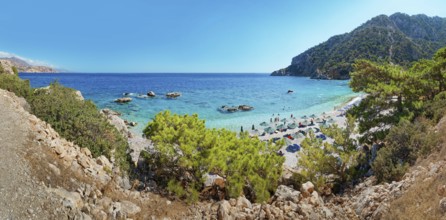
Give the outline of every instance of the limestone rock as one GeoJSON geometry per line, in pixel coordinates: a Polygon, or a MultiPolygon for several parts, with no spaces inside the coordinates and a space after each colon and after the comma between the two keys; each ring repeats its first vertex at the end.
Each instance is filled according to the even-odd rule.
{"type": "Polygon", "coordinates": [[[446,213],[446,197],[444,197],[440,200],[439,205],[440,210],[442,213],[446,213]]]}
{"type": "Polygon", "coordinates": [[[156,96],[155,92],[151,91],[150,90],[147,94],[147,96],[151,97],[155,97],[156,96]]]}
{"type": "Polygon", "coordinates": [[[250,201],[243,196],[242,196],[238,198],[236,204],[236,206],[243,209],[243,208],[247,208],[252,209],[252,205],[250,201]]]}
{"type": "Polygon", "coordinates": [[[289,187],[284,185],[280,185],[277,189],[274,195],[277,202],[278,201],[291,201],[295,203],[298,203],[300,199],[301,195],[301,193],[300,192],[289,187]]]}
{"type": "Polygon", "coordinates": [[[121,207],[122,211],[126,213],[128,217],[131,217],[135,215],[141,211],[141,208],[133,203],[129,201],[121,201],[121,207]]]}
{"type": "Polygon", "coordinates": [[[313,183],[312,183],[308,181],[309,182],[305,182],[307,183],[302,184],[301,188],[301,192],[304,197],[309,197],[314,190],[314,187],[313,183]]]}
{"type": "Polygon", "coordinates": [[[230,215],[230,210],[231,206],[227,200],[222,200],[219,205],[217,213],[217,219],[220,220],[225,220],[230,219],[229,213],[230,215]]]}

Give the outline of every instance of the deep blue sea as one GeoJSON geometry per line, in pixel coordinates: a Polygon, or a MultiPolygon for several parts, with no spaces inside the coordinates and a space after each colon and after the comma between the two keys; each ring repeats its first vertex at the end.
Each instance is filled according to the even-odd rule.
{"type": "Polygon", "coordinates": [[[263,121],[269,121],[273,114],[289,117],[291,113],[297,116],[315,114],[333,110],[334,107],[343,103],[356,96],[348,86],[348,81],[341,81],[315,80],[304,77],[273,77],[266,74],[118,74],[98,73],[92,74],[70,73],[48,74],[34,74],[20,73],[21,78],[30,80],[32,87],[43,87],[56,80],[64,86],[80,90],[85,98],[91,100],[100,108],[109,108],[121,112],[126,120],[139,122],[134,131],[140,132],[143,128],[158,112],[166,110],[181,114],[190,114],[197,113],[199,117],[206,120],[206,126],[213,128],[225,128],[236,131],[242,126],[247,130],[253,123],[256,127],[263,121]],[[254,110],[247,112],[223,113],[217,110],[223,105],[234,106],[243,104],[253,106],[254,110]],[[133,102],[125,104],[118,104],[112,101],[123,96],[123,93],[132,93],[133,102]],[[182,96],[175,99],[166,99],[165,93],[174,91],[181,92],[182,96]],[[153,91],[158,95],[154,98],[140,97],[139,95],[146,95],[148,91],[153,91]],[[287,94],[287,90],[294,90],[292,94],[287,94]]]}

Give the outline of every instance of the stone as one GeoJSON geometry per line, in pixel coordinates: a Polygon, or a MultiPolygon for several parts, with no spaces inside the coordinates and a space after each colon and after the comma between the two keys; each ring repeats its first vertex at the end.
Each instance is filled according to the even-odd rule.
{"type": "Polygon", "coordinates": [[[166,94],[166,97],[169,98],[175,98],[181,96],[181,93],[177,92],[170,92],[166,94]]]}
{"type": "Polygon", "coordinates": [[[82,153],[91,158],[92,156],[92,155],[91,151],[87,148],[81,148],[80,152],[81,150],[81,154],[82,153]]]}
{"type": "Polygon", "coordinates": [[[236,206],[238,207],[244,209],[242,208],[247,208],[252,209],[252,205],[250,201],[243,196],[241,196],[237,199],[236,206]]]}
{"type": "Polygon", "coordinates": [[[301,188],[301,192],[304,197],[309,197],[314,190],[314,185],[309,181],[307,182],[303,184],[302,184],[301,188]]]}
{"type": "Polygon", "coordinates": [[[313,205],[314,206],[323,206],[324,204],[323,200],[322,199],[318,194],[316,191],[313,191],[311,195],[311,197],[309,197],[309,203],[313,205]]]}
{"type": "Polygon", "coordinates": [[[237,200],[233,198],[229,199],[229,202],[231,206],[236,206],[237,202],[237,200]]]}
{"type": "Polygon", "coordinates": [[[96,163],[101,166],[105,167],[110,170],[112,170],[113,166],[109,160],[103,155],[100,156],[96,159],[96,163]]]}
{"type": "Polygon", "coordinates": [[[61,173],[59,168],[54,165],[50,163],[48,163],[48,165],[50,169],[54,174],[59,176],[61,173]]]}
{"type": "Polygon", "coordinates": [[[79,164],[84,168],[89,168],[90,166],[90,164],[86,156],[82,155],[77,155],[76,158],[79,164]]]}
{"type": "Polygon", "coordinates": [[[298,203],[300,200],[301,194],[300,192],[289,187],[284,185],[280,185],[277,189],[274,195],[276,201],[292,201],[296,203],[298,203]]]}
{"type": "Polygon", "coordinates": [[[84,98],[82,94],[79,90],[76,90],[75,93],[77,97],[75,97],[79,100],[84,101],[84,98]]]}
{"type": "Polygon", "coordinates": [[[151,91],[150,90],[147,94],[147,96],[151,97],[155,97],[156,96],[155,92],[151,91]]]}
{"type": "Polygon", "coordinates": [[[444,197],[442,196],[446,196],[446,185],[441,185],[437,187],[437,193],[438,195],[444,197]]]}
{"type": "Polygon", "coordinates": [[[70,192],[62,188],[58,188],[56,189],[52,189],[51,191],[62,198],[62,203],[64,207],[69,208],[72,210],[75,209],[79,209],[83,207],[83,202],[81,196],[78,192],[70,192]]]}
{"type": "Polygon", "coordinates": [[[141,211],[141,208],[133,203],[129,201],[121,201],[121,210],[126,213],[128,217],[132,217],[141,211]]]}
{"type": "Polygon", "coordinates": [[[124,97],[116,99],[115,98],[114,102],[121,103],[126,103],[132,101],[132,98],[128,97],[124,97]]]}
{"type": "Polygon", "coordinates": [[[230,210],[231,206],[227,200],[224,200],[220,202],[217,212],[217,219],[220,220],[225,220],[230,219],[229,213],[230,215],[230,210]]]}
{"type": "Polygon", "coordinates": [[[249,111],[253,109],[254,109],[254,107],[246,105],[240,105],[239,104],[238,109],[244,111],[249,111]]]}
{"type": "Polygon", "coordinates": [[[442,213],[446,213],[446,197],[444,197],[440,200],[439,205],[440,210],[442,213]]]}

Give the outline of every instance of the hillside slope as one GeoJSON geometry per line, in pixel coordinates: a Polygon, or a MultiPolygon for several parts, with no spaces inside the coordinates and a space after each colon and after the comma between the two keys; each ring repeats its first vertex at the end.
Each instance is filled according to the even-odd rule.
{"type": "Polygon", "coordinates": [[[357,59],[363,58],[379,62],[390,62],[404,66],[412,62],[422,58],[430,58],[436,50],[446,45],[446,18],[434,17],[429,17],[425,15],[416,15],[410,16],[406,14],[396,13],[390,16],[382,15],[373,18],[349,33],[333,36],[325,42],[313,47],[293,58],[290,66],[273,72],[272,76],[307,76],[320,79],[349,79],[349,73],[352,69],[352,63],[357,59]]]}
{"type": "Polygon", "coordinates": [[[14,66],[17,68],[18,72],[31,73],[53,73],[60,72],[52,67],[36,65],[32,65],[25,61],[16,57],[9,57],[7,58],[0,58],[0,63],[5,71],[8,73],[12,74],[13,73],[12,68],[14,66]]]}

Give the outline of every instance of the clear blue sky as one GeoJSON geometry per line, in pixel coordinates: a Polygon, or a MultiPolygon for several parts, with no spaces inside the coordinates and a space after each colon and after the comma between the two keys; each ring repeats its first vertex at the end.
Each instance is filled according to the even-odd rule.
{"type": "Polygon", "coordinates": [[[430,16],[446,17],[446,0],[369,0],[343,0],[333,1],[309,0],[305,1],[293,0],[227,0],[223,1],[207,0],[127,0],[77,0],[73,1],[55,0],[1,0],[0,24],[2,30],[0,36],[0,51],[11,53],[73,71],[84,72],[269,72],[289,65],[292,57],[326,40],[331,36],[348,32],[380,13],[389,15],[395,12],[402,12],[410,15],[423,13],[430,16]]]}

